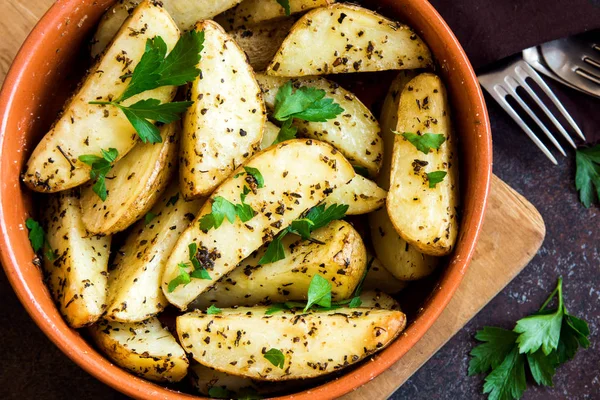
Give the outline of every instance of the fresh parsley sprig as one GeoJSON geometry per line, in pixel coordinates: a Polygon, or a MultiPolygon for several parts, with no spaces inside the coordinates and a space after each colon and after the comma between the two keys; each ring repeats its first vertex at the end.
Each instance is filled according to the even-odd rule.
{"type": "Polygon", "coordinates": [[[130,78],[127,87],[119,98],[107,101],[92,101],[90,104],[115,106],[122,111],[135,129],[143,143],[158,143],[162,141],[158,129],[151,120],[163,123],[170,123],[180,119],[182,114],[194,102],[188,101],[161,104],[159,100],[153,98],[141,100],[127,107],[121,103],[138,94],[164,86],[180,86],[192,81],[199,75],[200,71],[197,67],[200,60],[204,41],[204,33],[193,30],[183,34],[171,52],[167,55],[167,45],[160,36],[147,40],[145,51],[133,72],[122,77],[124,79],[130,78]]]}
{"type": "Polygon", "coordinates": [[[302,237],[305,240],[311,240],[310,234],[314,231],[329,224],[330,222],[344,218],[349,207],[348,205],[334,204],[327,208],[323,204],[314,207],[302,218],[295,220],[285,229],[280,232],[271,242],[268,246],[264,254],[259,261],[260,265],[272,263],[281,260],[285,258],[285,250],[283,247],[282,240],[288,233],[292,233],[302,237]]]}
{"type": "Polygon", "coordinates": [[[291,10],[289,2],[289,0],[277,0],[277,3],[283,7],[285,12],[286,17],[291,15],[291,10]]]}
{"type": "Polygon", "coordinates": [[[311,122],[325,122],[336,117],[345,110],[331,98],[325,98],[326,94],[324,90],[312,87],[304,86],[295,89],[291,80],[280,87],[275,98],[274,109],[272,117],[277,120],[283,123],[281,127],[279,135],[273,144],[279,143],[294,138],[297,132],[297,128],[292,125],[293,118],[311,122]]]}
{"type": "Polygon", "coordinates": [[[52,248],[48,241],[45,233],[43,229],[39,223],[31,218],[26,219],[26,226],[29,232],[29,239],[33,249],[36,254],[43,249],[44,251],[44,255],[49,261],[53,261],[57,258],[57,254],[55,252],[52,248]]]}
{"type": "Polygon", "coordinates": [[[210,315],[222,314],[222,309],[219,308],[214,305],[212,305],[207,309],[206,313],[210,315]]]}
{"type": "Polygon", "coordinates": [[[285,357],[281,350],[274,348],[269,349],[271,350],[266,351],[263,355],[265,359],[266,359],[272,364],[277,367],[281,369],[283,369],[285,364],[285,357]]]}
{"type": "Polygon", "coordinates": [[[519,399],[526,389],[526,366],[528,366],[534,380],[538,385],[553,386],[552,379],[557,367],[572,359],[580,347],[587,348],[590,343],[588,337],[590,332],[586,322],[569,314],[564,303],[562,291],[562,278],[559,278],[557,286],[537,313],[519,320],[512,331],[500,328],[486,327],[477,333],[475,338],[483,343],[474,348],[470,353],[472,357],[468,372],[470,376],[491,371],[485,379],[483,394],[488,394],[488,400],[506,400],[519,399]],[[549,310],[545,307],[556,298],[558,303],[557,309],[549,310]]]}
{"type": "Polygon", "coordinates": [[[442,182],[448,173],[445,171],[433,171],[435,172],[427,173],[427,179],[429,184],[429,188],[435,188],[437,184],[442,182]]]}
{"type": "Polygon", "coordinates": [[[577,150],[576,155],[576,179],[575,177],[576,188],[579,192],[580,201],[587,208],[591,207],[595,197],[600,200],[600,145],[596,145],[596,146],[589,148],[577,150]]]}
{"type": "Polygon", "coordinates": [[[106,187],[106,176],[111,169],[119,154],[115,148],[110,148],[108,151],[101,149],[101,157],[93,154],[79,156],[79,160],[84,163],[91,166],[90,176],[91,180],[96,180],[92,190],[99,196],[102,201],[105,201],[108,195],[106,187]]]}
{"type": "Polygon", "coordinates": [[[200,262],[196,256],[198,252],[198,248],[196,243],[191,243],[188,245],[189,263],[178,263],[179,272],[178,276],[171,280],[168,285],[168,292],[171,293],[180,285],[186,285],[190,283],[192,278],[198,279],[213,280],[206,269],[200,262]],[[187,272],[191,266],[192,272],[187,272]]]}
{"type": "MultiPolygon", "coordinates": [[[[421,135],[408,132],[401,133],[401,134],[402,138],[403,137],[416,147],[419,151],[425,154],[429,154],[431,150],[438,150],[441,146],[446,140],[443,134],[425,133],[421,135]]],[[[396,134],[400,135],[400,133],[395,131],[392,132],[396,134]]]]}
{"type": "Polygon", "coordinates": [[[251,206],[245,203],[245,197],[250,192],[245,189],[240,196],[243,203],[235,204],[220,196],[215,197],[212,204],[211,213],[203,216],[199,221],[201,231],[207,232],[211,229],[218,229],[222,224],[226,218],[230,223],[234,223],[237,217],[243,222],[246,222],[252,219],[256,213],[251,206]]]}

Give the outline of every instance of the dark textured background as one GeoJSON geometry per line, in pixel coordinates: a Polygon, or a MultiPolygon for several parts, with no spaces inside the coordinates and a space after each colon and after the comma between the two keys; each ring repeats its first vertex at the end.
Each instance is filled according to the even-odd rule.
{"type": "MultiPolygon", "coordinates": [[[[600,399],[600,349],[598,329],[600,325],[600,224],[598,205],[586,211],[578,202],[573,182],[574,158],[571,150],[567,159],[561,157],[559,166],[553,167],[502,110],[487,96],[494,137],[494,172],[530,200],[540,211],[547,225],[547,237],[542,249],[527,268],[495,299],[441,350],[394,395],[392,399],[481,399],[482,378],[466,376],[469,352],[475,344],[473,333],[487,324],[512,328],[516,320],[536,310],[554,287],[558,276],[565,277],[566,305],[571,313],[587,320],[592,331],[592,346],[577,355],[575,360],[560,368],[555,378],[555,388],[529,388],[524,399],[600,399]]],[[[433,0],[436,6],[457,34],[475,65],[480,66],[538,42],[540,37],[549,38],[600,27],[600,0],[433,0]]],[[[121,399],[125,398],[91,377],[62,354],[40,331],[25,312],[9,285],[4,274],[0,271],[0,347],[3,351],[0,373],[0,399],[121,399]]],[[[600,142],[600,101],[553,85],[560,98],[580,124],[591,143],[600,142]]]]}

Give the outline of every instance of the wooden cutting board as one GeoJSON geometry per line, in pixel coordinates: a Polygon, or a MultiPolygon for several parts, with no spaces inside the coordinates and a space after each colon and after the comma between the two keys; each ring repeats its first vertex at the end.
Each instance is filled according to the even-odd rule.
{"type": "MultiPolygon", "coordinates": [[[[367,400],[386,399],[413,374],[476,314],[510,282],[528,263],[542,244],[545,234],[545,227],[541,216],[531,204],[502,181],[494,175],[487,214],[480,240],[472,262],[461,285],[446,309],[428,332],[400,361],[374,380],[344,397],[347,400],[367,400]]],[[[3,39],[0,43],[0,84],[3,80],[15,55],[28,33],[55,0],[0,0],[0,35],[3,39]]]]}

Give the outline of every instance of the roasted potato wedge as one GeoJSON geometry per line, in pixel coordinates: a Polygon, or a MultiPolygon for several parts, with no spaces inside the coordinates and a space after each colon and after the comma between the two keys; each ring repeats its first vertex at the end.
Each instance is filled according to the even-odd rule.
{"type": "Polygon", "coordinates": [[[318,8],[307,13],[296,23],[267,68],[267,74],[278,76],[292,77],[356,72],[426,68],[432,65],[432,56],[427,46],[410,27],[388,19],[372,11],[349,4],[335,4],[328,7],[318,8]]]}
{"type": "MultiPolygon", "coordinates": [[[[302,136],[310,137],[330,143],[344,154],[347,159],[353,164],[366,168],[371,176],[376,176],[380,170],[383,154],[383,144],[381,137],[379,124],[368,108],[364,105],[351,93],[341,87],[336,83],[319,77],[310,77],[292,79],[294,87],[307,86],[325,90],[327,97],[333,98],[345,111],[337,117],[326,122],[313,122],[294,120],[294,124],[302,136]]],[[[276,77],[263,74],[257,74],[257,79],[261,87],[265,103],[269,109],[273,109],[277,93],[280,87],[291,79],[276,77]]]]}
{"type": "Polygon", "coordinates": [[[179,187],[175,184],[171,184],[169,188],[144,220],[139,221],[128,236],[127,240],[118,252],[113,264],[113,268],[109,275],[108,288],[107,310],[104,318],[111,320],[123,322],[139,322],[157,314],[165,308],[168,303],[161,289],[161,279],[165,264],[180,235],[189,225],[202,205],[202,200],[196,200],[187,202],[179,196],[179,187]]]}
{"type": "Polygon", "coordinates": [[[48,257],[44,257],[43,264],[48,286],[58,307],[69,325],[74,328],[86,326],[98,320],[103,313],[106,306],[107,286],[107,268],[111,241],[111,237],[86,237],[87,233],[82,222],[79,204],[79,195],[76,189],[51,196],[45,210],[44,218],[48,243],[55,253],[55,259],[51,261],[48,257]]]}
{"type": "Polygon", "coordinates": [[[360,308],[376,308],[388,310],[395,310],[400,311],[400,304],[393,298],[388,294],[379,290],[371,290],[363,292],[360,296],[359,295],[361,302],[360,308]]]}
{"type": "Polygon", "coordinates": [[[351,182],[336,189],[332,193],[325,201],[326,205],[339,204],[347,204],[349,208],[346,214],[351,215],[367,214],[381,208],[385,203],[387,192],[381,188],[374,182],[363,177],[357,174],[351,182]]]}
{"type": "MultiPolygon", "coordinates": [[[[438,264],[438,258],[423,255],[415,248],[407,243],[396,231],[389,217],[386,209],[382,208],[369,215],[369,223],[371,230],[371,236],[374,249],[377,256],[383,266],[398,279],[403,281],[420,279],[430,274],[438,264]]],[[[393,145],[398,123],[398,111],[402,92],[407,83],[416,75],[413,71],[401,71],[396,79],[392,82],[384,103],[380,119],[382,130],[382,139],[384,143],[384,160],[380,174],[377,179],[378,185],[384,189],[389,189],[390,181],[391,162],[393,154],[393,145]]]]}
{"type": "Polygon", "coordinates": [[[118,365],[145,379],[160,382],[178,382],[186,376],[189,364],[184,351],[168,329],[164,328],[157,318],[151,318],[145,321],[136,323],[125,323],[102,320],[89,328],[89,332],[97,347],[118,365]]]}
{"type": "MultiPolygon", "coordinates": [[[[179,38],[179,30],[165,10],[149,1],[143,1],[123,26],[105,53],[93,67],[75,94],[66,104],[64,111],[51,129],[38,144],[27,163],[23,178],[24,183],[33,190],[41,192],[55,192],[71,188],[87,182],[90,178],[90,166],[78,160],[78,156],[90,154],[100,155],[100,149],[116,148],[121,159],[135,146],[138,141],[135,129],[118,107],[88,104],[91,101],[118,98],[129,83],[129,79],[121,80],[123,74],[132,72],[145,50],[147,39],[161,35],[170,50],[179,38]],[[132,30],[140,34],[131,35],[132,30]]],[[[175,88],[170,86],[147,91],[126,100],[123,104],[127,106],[143,99],[154,98],[164,102],[170,102],[175,94],[175,88]]]]}
{"type": "Polygon", "coordinates": [[[159,198],[176,171],[180,127],[178,122],[166,125],[161,128],[162,143],[153,144],[140,142],[127,155],[117,162],[106,178],[106,188],[109,195],[104,202],[93,190],[91,184],[82,189],[80,204],[82,212],[82,220],[86,229],[90,234],[105,235],[116,233],[129,227],[149,211],[159,198]]]}
{"type": "Polygon", "coordinates": [[[227,374],[210,368],[195,362],[191,365],[189,370],[192,384],[197,389],[200,394],[214,398],[224,398],[221,396],[216,396],[216,394],[226,393],[232,398],[243,398],[251,394],[258,394],[261,385],[257,385],[252,379],[227,374]]]}
{"type": "Polygon", "coordinates": [[[181,236],[168,261],[162,281],[163,289],[169,302],[184,310],[189,303],[266,242],[270,240],[304,212],[323,201],[331,191],[351,180],[355,174],[352,167],[343,156],[328,144],[310,139],[295,139],[273,146],[258,154],[246,163],[245,167],[254,168],[261,172],[264,179],[264,187],[248,194],[245,201],[256,213],[253,218],[244,223],[237,217],[234,223],[226,221],[218,228],[205,232],[200,229],[199,221],[206,215],[211,214],[212,206],[217,197],[221,197],[231,202],[238,203],[242,190],[246,183],[243,167],[238,168],[213,194],[201,210],[192,224],[181,236]],[[179,286],[169,294],[168,283],[179,275],[179,264],[189,262],[188,247],[192,243],[196,243],[201,255],[210,258],[210,262],[204,262],[205,266],[213,280],[195,279],[185,286],[179,286]]]}
{"type": "Polygon", "coordinates": [[[224,30],[213,21],[202,21],[195,27],[199,31],[203,31],[205,36],[202,58],[199,65],[203,73],[191,84],[190,97],[195,103],[187,110],[184,118],[180,162],[180,184],[183,196],[188,200],[208,195],[240,165],[259,148],[266,119],[266,114],[260,89],[254,77],[254,72],[247,62],[245,54],[224,30]]]}
{"type": "Polygon", "coordinates": [[[256,72],[265,70],[270,61],[271,61],[295,22],[294,18],[287,18],[282,20],[263,22],[257,25],[246,28],[241,28],[230,32],[230,35],[246,54],[250,64],[256,72]]]}
{"type": "Polygon", "coordinates": [[[427,133],[440,134],[446,139],[438,150],[431,149],[427,155],[419,151],[416,146],[400,135],[396,135],[391,170],[391,181],[387,204],[387,209],[390,219],[400,236],[423,253],[436,256],[443,256],[451,253],[456,240],[458,229],[457,211],[459,199],[458,168],[455,145],[451,127],[450,112],[445,86],[439,77],[430,73],[423,73],[411,80],[402,92],[398,113],[398,132],[410,132],[419,135],[427,133]],[[447,174],[444,179],[432,188],[427,174],[441,170],[447,174]]]}
{"type": "Polygon", "coordinates": [[[375,258],[371,262],[371,264],[363,283],[363,288],[366,290],[380,290],[388,294],[395,294],[401,291],[407,286],[406,282],[397,279],[383,266],[379,260],[375,258]]]}
{"type": "Polygon", "coordinates": [[[267,120],[266,122],[260,147],[262,151],[263,150],[273,145],[279,134],[280,128],[271,122],[267,120]]]}
{"type": "MultiPolygon", "coordinates": [[[[277,0],[243,0],[240,4],[233,8],[216,17],[215,21],[222,25],[228,31],[240,28],[247,28],[265,21],[277,19],[286,18],[285,9],[279,4],[277,0]]],[[[336,0],[289,0],[290,12],[294,14],[306,11],[313,8],[326,6],[333,3],[336,0]]]]}
{"type": "Polygon", "coordinates": [[[288,310],[265,316],[268,307],[225,309],[218,315],[209,315],[196,311],[177,317],[177,331],[183,347],[201,364],[229,374],[243,376],[258,380],[275,381],[310,378],[330,373],[355,363],[386,346],[405,328],[406,318],[402,312],[379,309],[359,308],[341,308],[326,312],[296,312],[288,310]],[[264,355],[271,349],[278,349],[285,357],[282,368],[275,366],[264,355]]]}
{"type": "Polygon", "coordinates": [[[265,253],[265,246],[244,261],[235,269],[196,299],[192,305],[203,310],[214,304],[220,307],[251,306],[261,303],[293,301],[305,301],[310,283],[314,275],[318,274],[332,283],[332,297],[334,301],[344,300],[350,297],[363,276],[366,266],[366,249],[360,236],[350,224],[344,221],[336,221],[312,233],[311,238],[322,243],[302,239],[294,235],[287,235],[282,244],[287,254],[285,259],[265,265],[259,265],[259,261],[265,253]]]}
{"type": "MultiPolygon", "coordinates": [[[[162,5],[169,13],[181,30],[187,30],[193,27],[198,20],[209,19],[238,4],[242,0],[222,0],[200,1],[161,0],[162,5]]],[[[95,57],[105,49],[129,15],[133,12],[135,8],[140,2],[140,0],[120,0],[113,5],[103,16],[92,41],[91,52],[92,57],[95,57]]]]}

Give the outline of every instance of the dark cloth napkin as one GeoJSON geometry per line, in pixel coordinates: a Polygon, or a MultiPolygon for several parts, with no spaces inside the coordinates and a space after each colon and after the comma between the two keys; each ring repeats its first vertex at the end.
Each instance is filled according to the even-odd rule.
{"type": "Polygon", "coordinates": [[[524,49],[548,41],[600,28],[600,0],[433,0],[429,1],[437,9],[455,33],[468,55],[473,65],[477,69],[498,60],[519,52],[524,49]]]}

